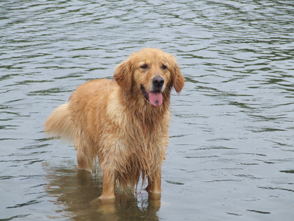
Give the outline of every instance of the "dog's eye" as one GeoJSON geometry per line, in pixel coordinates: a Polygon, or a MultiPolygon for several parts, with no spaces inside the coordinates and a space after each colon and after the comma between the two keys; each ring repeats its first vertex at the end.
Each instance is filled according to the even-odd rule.
{"type": "Polygon", "coordinates": [[[148,67],[148,65],[146,64],[144,64],[140,66],[140,68],[145,69],[149,68],[148,67]]]}
{"type": "Polygon", "coordinates": [[[164,70],[167,69],[167,66],[163,64],[161,68],[164,70]]]}

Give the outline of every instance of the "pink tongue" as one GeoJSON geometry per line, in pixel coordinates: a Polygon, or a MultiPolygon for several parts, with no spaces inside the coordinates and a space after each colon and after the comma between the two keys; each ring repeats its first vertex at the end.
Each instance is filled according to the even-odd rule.
{"type": "Polygon", "coordinates": [[[153,106],[159,106],[161,105],[163,101],[163,97],[161,93],[157,92],[150,92],[149,95],[149,100],[153,106]]]}

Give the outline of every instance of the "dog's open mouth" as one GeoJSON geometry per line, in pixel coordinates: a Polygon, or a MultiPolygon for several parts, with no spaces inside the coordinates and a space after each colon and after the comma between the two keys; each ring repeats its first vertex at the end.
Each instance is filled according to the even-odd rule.
{"type": "Polygon", "coordinates": [[[143,86],[141,84],[141,90],[145,98],[154,106],[160,106],[162,104],[163,100],[163,96],[161,92],[157,91],[155,91],[147,92],[143,86]]]}

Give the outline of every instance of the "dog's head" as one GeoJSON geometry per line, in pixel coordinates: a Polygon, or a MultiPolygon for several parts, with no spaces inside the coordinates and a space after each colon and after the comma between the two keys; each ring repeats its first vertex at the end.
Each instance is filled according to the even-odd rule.
{"type": "Polygon", "coordinates": [[[184,79],[180,72],[179,68],[174,57],[171,55],[166,53],[159,49],[145,48],[136,53],[132,54],[129,58],[118,66],[115,71],[114,78],[118,84],[123,90],[128,92],[132,90],[137,91],[141,91],[140,94],[154,106],[160,106],[163,102],[163,92],[171,93],[169,92],[173,86],[178,94],[182,89],[184,85],[184,79]]]}

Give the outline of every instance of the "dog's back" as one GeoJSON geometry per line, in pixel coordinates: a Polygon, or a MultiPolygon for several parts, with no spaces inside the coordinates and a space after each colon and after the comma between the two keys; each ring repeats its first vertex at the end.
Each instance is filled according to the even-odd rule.
{"type": "Polygon", "coordinates": [[[92,98],[99,97],[99,99],[104,99],[108,92],[112,87],[115,82],[104,79],[99,80],[93,80],[85,83],[77,88],[75,92],[71,95],[68,102],[61,105],[53,111],[47,119],[44,125],[45,129],[44,131],[47,135],[55,138],[59,138],[70,141],[73,141],[75,137],[76,128],[84,128],[85,121],[88,117],[83,115],[90,113],[84,112],[84,109],[92,98]]]}

